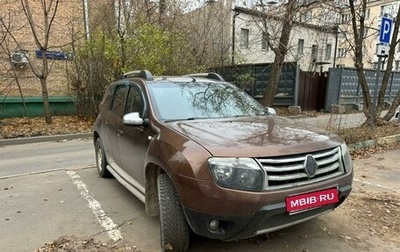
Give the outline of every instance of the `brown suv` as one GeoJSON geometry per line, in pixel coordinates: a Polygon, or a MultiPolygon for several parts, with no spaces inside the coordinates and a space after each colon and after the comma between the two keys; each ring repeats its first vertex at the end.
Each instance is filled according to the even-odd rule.
{"type": "Polygon", "coordinates": [[[189,244],[189,230],[206,237],[228,241],[250,237],[284,228],[310,219],[332,210],[341,204],[351,192],[353,176],[352,163],[346,144],[336,135],[283,118],[269,114],[268,110],[236,86],[226,82],[216,73],[169,77],[153,77],[150,72],[143,70],[130,72],[108,87],[100,106],[100,112],[95,124],[94,139],[98,172],[103,178],[112,175],[144,203],[147,214],[160,216],[162,251],[187,251],[189,244]]]}

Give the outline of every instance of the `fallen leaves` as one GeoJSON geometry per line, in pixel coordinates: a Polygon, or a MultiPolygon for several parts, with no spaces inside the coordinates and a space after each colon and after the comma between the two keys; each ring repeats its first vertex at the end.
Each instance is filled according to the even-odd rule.
{"type": "Polygon", "coordinates": [[[351,197],[347,199],[345,207],[350,209],[349,214],[360,222],[354,222],[357,223],[362,223],[362,228],[368,230],[371,236],[377,235],[386,239],[387,240],[398,242],[398,235],[400,232],[400,208],[400,199],[399,195],[391,192],[382,192],[364,191],[362,192],[353,192],[351,197]],[[366,210],[365,206],[369,206],[366,210]]]}
{"type": "Polygon", "coordinates": [[[40,248],[35,250],[35,252],[48,252],[71,251],[94,252],[104,252],[108,251],[121,252],[141,252],[136,247],[132,247],[128,245],[123,241],[111,242],[105,243],[96,241],[92,238],[86,239],[79,238],[72,236],[63,236],[55,240],[50,242],[46,244],[40,248]]]}
{"type": "Polygon", "coordinates": [[[370,147],[357,150],[351,150],[350,153],[353,158],[358,158],[367,157],[372,154],[381,152],[386,150],[399,149],[400,149],[400,143],[390,143],[392,144],[388,144],[378,145],[370,147]]]}
{"type": "Polygon", "coordinates": [[[65,134],[84,133],[88,133],[92,131],[94,120],[91,118],[83,118],[75,116],[55,116],[52,118],[53,122],[52,124],[46,124],[44,118],[39,117],[31,118],[12,118],[0,119],[0,139],[16,138],[21,137],[30,137],[41,136],[56,135],[65,134]]]}

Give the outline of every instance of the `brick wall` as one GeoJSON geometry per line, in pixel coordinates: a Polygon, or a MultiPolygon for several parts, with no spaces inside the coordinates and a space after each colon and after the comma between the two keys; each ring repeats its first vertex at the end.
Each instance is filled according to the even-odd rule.
{"type": "MultiPolygon", "coordinates": [[[[39,79],[36,78],[29,67],[23,69],[19,69],[13,66],[10,62],[10,53],[18,49],[23,49],[28,51],[30,61],[34,66],[37,71],[41,71],[41,59],[36,58],[35,51],[37,49],[32,32],[22,8],[20,0],[1,0],[0,16],[10,32],[12,36],[5,31],[5,26],[0,24],[0,96],[4,95],[11,96],[19,96],[18,82],[20,84],[24,96],[41,96],[41,89],[39,79]]],[[[82,33],[84,28],[83,21],[83,5],[82,0],[61,0],[59,4],[57,13],[52,26],[49,41],[49,50],[56,51],[70,51],[72,40],[72,34],[82,33]]],[[[71,89],[68,85],[66,78],[66,69],[72,62],[68,60],[50,60],[51,71],[48,80],[49,96],[63,95],[67,95],[71,93],[71,89]]],[[[31,9],[33,13],[37,31],[40,35],[39,40],[43,41],[44,32],[42,32],[44,26],[41,1],[37,0],[30,0],[31,9]]],[[[83,37],[79,39],[78,43],[82,41],[83,37]]]]}

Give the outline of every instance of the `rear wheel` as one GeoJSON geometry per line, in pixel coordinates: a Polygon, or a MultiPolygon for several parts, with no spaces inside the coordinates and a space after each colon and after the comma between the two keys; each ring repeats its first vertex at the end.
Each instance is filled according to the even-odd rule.
{"type": "Polygon", "coordinates": [[[96,157],[96,164],[97,170],[99,175],[104,178],[109,177],[111,177],[111,173],[107,170],[106,165],[107,167],[107,163],[104,151],[100,138],[97,138],[95,145],[96,157]]]}
{"type": "Polygon", "coordinates": [[[158,196],[160,211],[160,228],[161,248],[163,252],[167,251],[171,251],[186,252],[189,246],[189,228],[185,217],[183,211],[180,201],[179,197],[170,178],[169,178],[167,174],[160,174],[158,177],[158,196]]]}

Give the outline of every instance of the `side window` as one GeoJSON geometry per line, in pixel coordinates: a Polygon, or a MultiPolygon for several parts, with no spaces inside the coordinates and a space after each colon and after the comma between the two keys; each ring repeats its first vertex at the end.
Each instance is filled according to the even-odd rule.
{"type": "Polygon", "coordinates": [[[118,86],[116,91],[114,97],[111,109],[112,111],[113,112],[122,118],[124,110],[124,104],[126,97],[128,89],[128,86],[124,85],[120,85],[122,86],[118,86]]]}
{"type": "Polygon", "coordinates": [[[125,108],[125,114],[133,112],[139,112],[140,117],[143,117],[144,109],[144,103],[140,89],[136,86],[131,86],[129,90],[128,96],[125,108]]]}
{"type": "Polygon", "coordinates": [[[100,106],[105,106],[106,109],[109,110],[111,109],[112,101],[115,91],[116,86],[112,85],[106,91],[102,101],[101,100],[100,106]]]}

